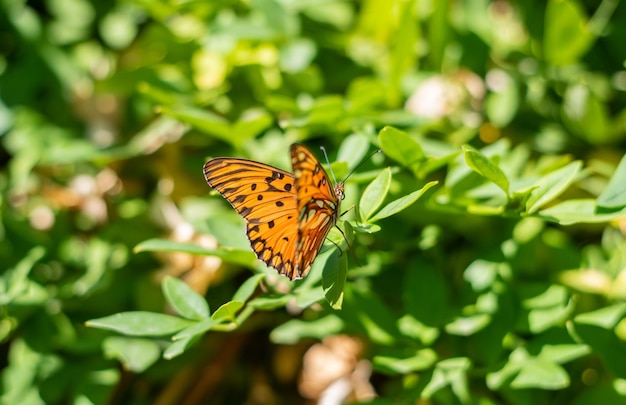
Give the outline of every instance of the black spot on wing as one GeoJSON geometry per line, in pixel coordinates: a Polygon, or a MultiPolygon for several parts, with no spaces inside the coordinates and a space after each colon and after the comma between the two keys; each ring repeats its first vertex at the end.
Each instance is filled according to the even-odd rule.
{"type": "Polygon", "coordinates": [[[245,201],[246,197],[246,195],[239,195],[233,199],[231,203],[233,204],[237,204],[242,203],[245,201]]]}

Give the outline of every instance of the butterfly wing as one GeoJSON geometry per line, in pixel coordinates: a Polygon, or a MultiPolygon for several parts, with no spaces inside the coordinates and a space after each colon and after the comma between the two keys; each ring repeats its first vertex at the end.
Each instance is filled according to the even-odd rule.
{"type": "Polygon", "coordinates": [[[320,250],[329,231],[336,223],[338,216],[340,200],[336,195],[343,195],[343,184],[339,183],[334,190],[328,176],[316,157],[305,147],[299,144],[292,144],[291,149],[291,158],[294,174],[298,216],[297,241],[295,248],[295,264],[294,273],[300,278],[306,275],[320,250]]]}
{"type": "Polygon", "coordinates": [[[298,241],[298,209],[294,175],[272,166],[244,159],[230,158],[217,158],[209,161],[204,165],[204,173],[207,183],[221,194],[247,222],[247,235],[253,250],[258,258],[291,279],[299,277],[296,254],[298,241]]]}

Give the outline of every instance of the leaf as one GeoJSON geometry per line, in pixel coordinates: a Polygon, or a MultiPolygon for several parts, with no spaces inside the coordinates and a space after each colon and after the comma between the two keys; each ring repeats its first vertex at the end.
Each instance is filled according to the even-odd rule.
{"type": "Polygon", "coordinates": [[[470,316],[457,318],[445,326],[446,332],[452,335],[465,336],[470,336],[475,334],[489,325],[492,319],[492,316],[488,314],[478,314],[470,316]]]}
{"type": "Polygon", "coordinates": [[[226,262],[243,266],[250,268],[254,268],[256,264],[256,258],[253,252],[248,250],[220,248],[221,249],[206,249],[196,244],[190,243],[173,242],[165,239],[149,239],[135,246],[134,251],[137,252],[163,251],[170,252],[182,252],[197,255],[202,255],[219,257],[226,262]]]}
{"type": "Polygon", "coordinates": [[[26,255],[12,268],[5,271],[0,280],[0,305],[5,305],[9,303],[29,289],[31,283],[28,279],[28,275],[36,263],[43,258],[46,252],[42,246],[37,246],[30,249],[26,255]]]}
{"type": "Polygon", "coordinates": [[[618,303],[620,304],[611,305],[594,311],[578,314],[575,318],[575,323],[598,326],[608,330],[614,329],[618,322],[622,320],[626,314],[626,303],[618,303]]]}
{"type": "Polygon", "coordinates": [[[497,74],[499,83],[497,89],[495,89],[487,95],[484,109],[489,122],[497,128],[503,128],[510,124],[518,112],[520,107],[519,85],[511,75],[500,69],[495,69],[487,74],[496,76],[497,74]]]}
{"type": "Polygon", "coordinates": [[[468,378],[467,373],[471,366],[471,361],[465,357],[458,357],[456,358],[450,358],[442,360],[436,365],[430,380],[424,388],[422,393],[425,398],[431,398],[437,392],[448,385],[457,398],[459,403],[470,403],[467,382],[468,378]]]}
{"type": "Polygon", "coordinates": [[[386,156],[396,161],[405,167],[410,167],[414,164],[421,162],[425,157],[423,150],[419,144],[405,132],[399,130],[393,127],[385,126],[379,133],[379,138],[380,144],[386,156]]]}
{"type": "Polygon", "coordinates": [[[376,210],[380,207],[388,193],[391,182],[391,172],[390,168],[386,168],[380,172],[380,173],[365,189],[360,199],[359,208],[361,220],[366,222],[376,210]]]}
{"type": "Polygon", "coordinates": [[[113,336],[105,339],[103,343],[103,351],[106,357],[119,360],[122,364],[125,370],[131,371],[137,373],[141,373],[156,362],[160,357],[161,351],[157,343],[149,339],[131,338],[113,336]]]}
{"type": "Polygon", "coordinates": [[[411,205],[416,201],[429,189],[438,183],[438,181],[431,181],[425,185],[420,189],[413,192],[405,196],[395,200],[391,202],[381,209],[375,216],[371,218],[369,222],[374,222],[386,218],[399,212],[405,209],[411,205]]]}
{"type": "Polygon", "coordinates": [[[343,161],[347,162],[349,168],[353,168],[360,164],[367,152],[370,146],[370,143],[368,137],[362,134],[353,134],[346,137],[339,147],[337,155],[337,161],[343,161]]]}
{"type": "Polygon", "coordinates": [[[462,148],[465,155],[466,162],[471,169],[494,183],[508,195],[509,193],[509,182],[503,171],[495,164],[480,152],[473,148],[467,145],[462,148]]]}
{"type": "MultiPolygon", "coordinates": [[[[336,310],[341,309],[343,301],[343,291],[346,279],[347,269],[347,263],[345,259],[341,261],[340,257],[342,254],[339,249],[332,249],[329,255],[325,258],[322,276],[322,288],[323,286],[325,296],[331,307],[336,310]]],[[[320,260],[319,256],[317,260],[320,260]]]]}
{"type": "Polygon", "coordinates": [[[549,0],[547,5],[545,14],[544,53],[549,64],[556,65],[566,65],[575,63],[588,51],[596,37],[589,31],[588,24],[581,8],[576,2],[568,0],[549,0]]]}
{"type": "Polygon", "coordinates": [[[432,367],[437,360],[437,355],[434,350],[427,348],[418,351],[413,355],[408,357],[388,356],[382,355],[374,356],[372,360],[374,369],[381,372],[389,374],[408,374],[412,372],[426,370],[432,367]]]}
{"type": "Polygon", "coordinates": [[[248,306],[261,310],[273,310],[285,306],[293,297],[290,295],[279,295],[281,296],[276,296],[258,297],[248,302],[248,306]]]}
{"type": "Polygon", "coordinates": [[[238,134],[235,138],[237,145],[240,145],[245,141],[258,135],[271,126],[273,122],[272,116],[266,111],[259,109],[246,111],[232,127],[231,134],[238,134]]]}
{"type": "Polygon", "coordinates": [[[529,330],[534,334],[539,334],[555,326],[563,324],[570,316],[574,309],[573,303],[569,303],[568,305],[563,305],[542,309],[534,309],[529,311],[528,316],[528,322],[529,330]]]}
{"type": "Polygon", "coordinates": [[[626,207],[626,155],[624,155],[621,160],[606,187],[598,197],[597,200],[597,205],[602,208],[613,209],[626,207]]]}
{"type": "Polygon", "coordinates": [[[171,338],[174,342],[183,339],[187,339],[191,337],[198,336],[202,336],[206,332],[212,328],[220,322],[215,319],[211,318],[207,318],[188,327],[182,330],[171,338]]]}
{"type": "Polygon", "coordinates": [[[277,344],[293,344],[297,343],[304,338],[315,338],[320,339],[333,334],[340,333],[344,325],[343,321],[336,315],[330,314],[315,320],[310,321],[306,321],[298,319],[292,319],[275,328],[270,335],[270,340],[277,344]]]}
{"type": "Polygon", "coordinates": [[[580,358],[590,354],[592,352],[590,346],[583,344],[544,344],[542,347],[538,357],[560,364],[566,363],[580,358]]]}
{"type": "Polygon", "coordinates": [[[199,339],[203,335],[199,334],[196,334],[189,336],[175,341],[167,347],[163,354],[163,358],[169,360],[174,358],[182,354],[199,339]]]}
{"type": "Polygon", "coordinates": [[[377,344],[384,345],[393,345],[400,335],[395,323],[394,317],[390,309],[377,297],[373,291],[361,291],[349,284],[344,287],[344,303],[342,314],[345,314],[345,319],[350,320],[364,330],[371,341],[377,344]]]}
{"type": "Polygon", "coordinates": [[[217,320],[223,320],[234,321],[236,313],[244,306],[244,301],[230,301],[220,306],[212,315],[212,319],[217,320]]]}
{"type": "Polygon", "coordinates": [[[227,143],[234,145],[238,142],[239,138],[233,135],[232,129],[230,123],[222,117],[207,110],[197,108],[188,106],[181,106],[177,107],[162,107],[162,112],[167,115],[171,116],[184,123],[188,124],[205,133],[213,136],[227,143]]]}
{"type": "Polygon", "coordinates": [[[510,384],[512,388],[519,389],[528,389],[535,388],[551,390],[561,389],[569,386],[570,380],[569,376],[565,370],[559,365],[549,360],[541,358],[530,358],[524,362],[517,375],[510,384]]]}
{"type": "Polygon", "coordinates": [[[626,207],[619,210],[608,212],[599,212],[594,199],[570,199],[562,202],[539,212],[536,216],[545,220],[558,223],[562,225],[570,225],[580,223],[595,223],[608,222],[622,217],[626,215],[626,207]]]}
{"type": "Polygon", "coordinates": [[[256,289],[259,284],[265,276],[263,273],[254,275],[246,280],[238,289],[233,296],[232,301],[239,301],[244,302],[250,298],[256,289]]]}
{"type": "Polygon", "coordinates": [[[526,209],[529,214],[534,213],[560,195],[571,185],[576,178],[582,166],[581,161],[574,161],[566,166],[554,171],[540,179],[536,183],[536,187],[531,193],[527,201],[526,209]]]}
{"type": "Polygon", "coordinates": [[[102,329],[112,330],[126,335],[137,336],[165,336],[173,334],[193,324],[193,322],[185,319],[164,314],[140,311],[129,311],[87,321],[86,326],[102,329]]]}
{"type": "Polygon", "coordinates": [[[192,289],[185,282],[170,276],[168,276],[163,279],[162,286],[163,292],[168,302],[178,314],[188,319],[197,320],[201,320],[209,317],[210,313],[209,307],[206,300],[192,289]]]}
{"type": "Polygon", "coordinates": [[[433,342],[435,342],[440,335],[440,331],[439,328],[428,326],[410,314],[407,314],[398,319],[398,328],[403,335],[420,342],[425,346],[431,346],[433,342]]]}

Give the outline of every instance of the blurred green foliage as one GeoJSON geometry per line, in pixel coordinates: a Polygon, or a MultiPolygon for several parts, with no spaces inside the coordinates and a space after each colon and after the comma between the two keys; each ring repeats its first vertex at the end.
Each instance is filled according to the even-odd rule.
{"type": "MultiPolygon", "coordinates": [[[[307,372],[307,348],[332,344],[328,337],[349,335],[361,346],[350,359],[348,393],[333,402],[395,403],[570,404],[626,403],[626,5],[616,0],[487,1],[381,0],[124,1],[52,0],[40,2],[6,0],[0,3],[0,335],[2,346],[0,404],[305,403],[319,399],[308,386],[319,382],[307,372]],[[288,169],[288,147],[294,141],[327,148],[335,175],[341,179],[376,147],[384,149],[348,179],[343,209],[356,205],[340,222],[360,266],[328,241],[307,278],[291,283],[254,259],[239,215],[204,183],[201,166],[211,156],[240,156],[288,169]]],[[[346,250],[341,233],[332,231],[328,238],[346,250]]],[[[346,346],[331,358],[348,357],[346,346]]]]}

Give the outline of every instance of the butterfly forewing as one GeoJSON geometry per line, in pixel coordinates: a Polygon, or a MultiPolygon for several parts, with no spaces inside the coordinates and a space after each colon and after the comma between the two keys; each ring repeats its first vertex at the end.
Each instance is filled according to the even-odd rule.
{"type": "Polygon", "coordinates": [[[247,221],[247,235],[256,256],[270,266],[292,279],[296,276],[294,270],[297,240],[297,202],[293,175],[275,167],[245,159],[227,158],[215,158],[204,164],[204,173],[207,183],[225,197],[235,209],[247,221]]]}
{"type": "MultiPolygon", "coordinates": [[[[291,148],[292,167],[294,172],[297,200],[298,222],[298,242],[296,247],[295,272],[300,274],[303,278],[308,272],[312,263],[318,254],[329,231],[335,225],[340,202],[327,174],[315,156],[305,147],[295,143],[291,148]]],[[[337,187],[343,194],[343,186],[340,182],[337,187]]]]}

